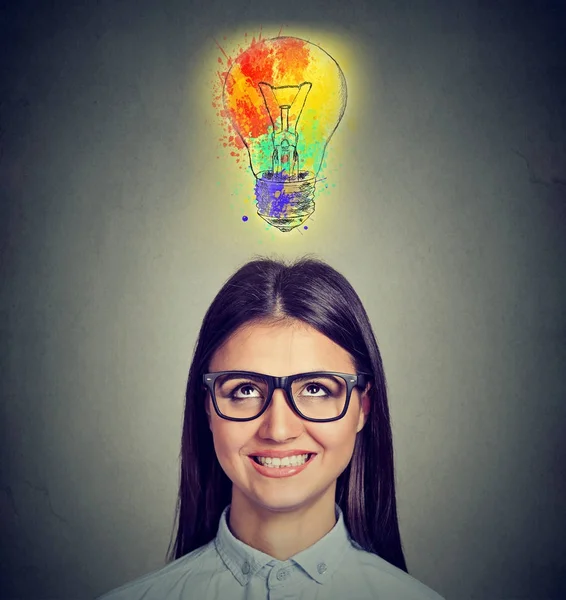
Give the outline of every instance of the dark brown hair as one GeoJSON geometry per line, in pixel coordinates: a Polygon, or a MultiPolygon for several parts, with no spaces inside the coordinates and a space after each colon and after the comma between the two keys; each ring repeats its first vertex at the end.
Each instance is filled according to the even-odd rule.
{"type": "Polygon", "coordinates": [[[336,501],[342,509],[347,527],[353,540],[365,550],[376,554],[400,569],[407,571],[400,536],[396,505],[392,437],[385,379],[381,357],[369,319],[360,299],[348,281],[334,269],[319,259],[304,257],[290,264],[269,258],[255,259],[241,267],[223,286],[208,309],[202,324],[188,376],[180,458],[180,484],[174,527],[175,547],[169,546],[167,561],[173,561],[210,542],[216,535],[222,510],[231,502],[232,484],[217,460],[205,410],[202,376],[207,370],[212,356],[225,340],[241,326],[255,320],[286,317],[303,321],[323,334],[350,353],[358,372],[373,374],[373,384],[369,391],[371,407],[365,426],[357,435],[352,458],[349,465],[337,480],[336,501]]]}

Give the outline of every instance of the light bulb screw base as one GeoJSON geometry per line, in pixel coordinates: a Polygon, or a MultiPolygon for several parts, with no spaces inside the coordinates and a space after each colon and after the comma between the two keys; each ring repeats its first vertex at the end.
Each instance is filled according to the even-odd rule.
{"type": "Polygon", "coordinates": [[[258,210],[258,214],[268,223],[283,232],[288,232],[304,223],[315,210],[314,196],[316,180],[314,173],[307,171],[301,172],[298,177],[284,179],[276,176],[270,170],[260,174],[256,180],[255,192],[258,210]]]}

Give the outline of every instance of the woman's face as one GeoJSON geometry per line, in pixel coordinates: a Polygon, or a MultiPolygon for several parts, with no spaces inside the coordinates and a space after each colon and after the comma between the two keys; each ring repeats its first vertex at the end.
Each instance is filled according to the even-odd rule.
{"type": "MultiPolygon", "coordinates": [[[[364,426],[369,409],[369,397],[358,388],[354,388],[347,413],[342,419],[333,422],[317,423],[304,420],[294,412],[283,390],[275,390],[269,408],[257,419],[245,422],[228,421],[217,416],[209,394],[206,405],[217,457],[222,468],[233,484],[232,503],[237,495],[239,502],[257,509],[286,512],[323,503],[334,503],[337,478],[349,464],[357,434],[364,426]],[[305,469],[289,477],[274,478],[263,475],[255,468],[250,457],[266,450],[296,450],[316,453],[305,469]]],[[[355,374],[356,370],[351,357],[345,350],[316,330],[300,321],[288,320],[282,323],[255,322],[241,327],[214,355],[209,366],[209,372],[243,370],[278,376],[314,371],[331,371],[355,374]]]]}

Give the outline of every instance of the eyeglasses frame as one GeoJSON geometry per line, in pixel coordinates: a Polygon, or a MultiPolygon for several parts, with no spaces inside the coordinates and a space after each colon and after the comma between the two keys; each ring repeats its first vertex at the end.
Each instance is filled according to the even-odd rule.
{"type": "Polygon", "coordinates": [[[324,371],[315,371],[278,377],[250,371],[237,371],[223,371],[203,374],[203,389],[210,393],[216,413],[222,419],[239,422],[245,422],[257,419],[267,410],[273,399],[273,394],[276,389],[283,389],[294,412],[301,418],[310,422],[332,422],[343,418],[348,410],[353,389],[358,387],[363,389],[373,376],[366,373],[351,374],[338,372],[324,371]],[[291,386],[296,379],[315,376],[316,375],[326,375],[342,377],[346,381],[347,389],[347,396],[343,411],[339,416],[326,419],[316,419],[307,417],[301,413],[296,404],[292,395],[291,386]],[[256,416],[243,418],[229,417],[221,413],[217,403],[214,390],[216,379],[221,376],[231,374],[245,377],[252,376],[264,378],[268,385],[268,398],[260,412],[256,416]]]}

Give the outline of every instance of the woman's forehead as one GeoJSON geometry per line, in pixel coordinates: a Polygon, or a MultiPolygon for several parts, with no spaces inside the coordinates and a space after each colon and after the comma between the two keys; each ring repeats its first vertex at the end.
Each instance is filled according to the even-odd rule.
{"type": "Polygon", "coordinates": [[[280,373],[284,374],[320,370],[352,371],[353,363],[349,354],[342,348],[323,334],[304,322],[287,320],[279,322],[254,322],[248,323],[236,330],[214,355],[211,361],[210,371],[231,370],[247,370],[265,373],[280,373]]]}

